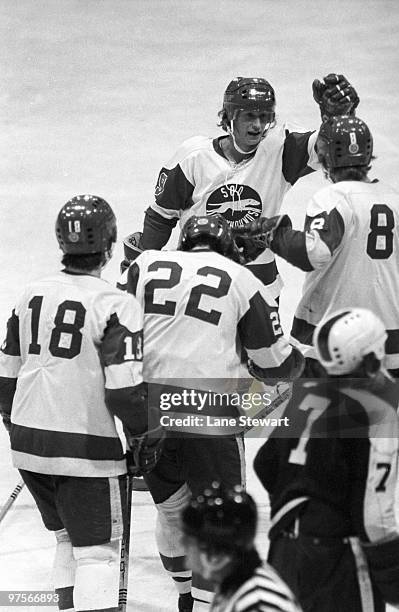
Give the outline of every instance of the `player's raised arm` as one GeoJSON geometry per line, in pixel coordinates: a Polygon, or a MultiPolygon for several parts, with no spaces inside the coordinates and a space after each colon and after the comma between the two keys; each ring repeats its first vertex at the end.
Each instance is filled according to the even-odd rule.
{"type": "MultiPolygon", "coordinates": [[[[309,203],[303,231],[293,230],[290,218],[286,215],[280,215],[270,218],[262,217],[241,229],[239,239],[243,244],[257,242],[258,246],[270,249],[290,263],[306,272],[321,268],[328,264],[343,240],[345,230],[351,222],[353,216],[344,193],[337,189],[333,192],[330,187],[326,187],[315,194],[309,203]]],[[[334,184],[351,177],[356,169],[366,169],[356,179],[361,182],[370,182],[366,175],[372,153],[372,137],[368,127],[361,119],[351,116],[329,118],[322,126],[317,139],[318,156],[326,174],[334,184]]]]}

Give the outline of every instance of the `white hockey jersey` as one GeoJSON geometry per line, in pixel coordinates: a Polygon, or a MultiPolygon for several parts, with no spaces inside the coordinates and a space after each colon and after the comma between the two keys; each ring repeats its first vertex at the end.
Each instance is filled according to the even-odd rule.
{"type": "Polygon", "coordinates": [[[11,379],[16,379],[16,389],[12,401],[11,422],[11,444],[14,467],[41,473],[76,476],[115,476],[126,472],[125,460],[113,417],[105,405],[104,396],[105,382],[110,389],[139,385],[142,381],[142,312],[135,298],[114,288],[104,280],[85,274],[73,274],[64,271],[32,283],[25,289],[8,323],[7,337],[0,352],[0,386],[11,379]]]}
{"type": "MultiPolygon", "coordinates": [[[[388,369],[399,369],[399,310],[397,304],[399,286],[399,192],[380,182],[343,181],[328,186],[317,192],[308,205],[302,247],[296,249],[291,237],[290,254],[279,246],[280,238],[273,242],[276,251],[295,265],[305,263],[302,269],[309,270],[304,283],[302,297],[296,311],[291,334],[294,341],[301,346],[307,356],[314,357],[313,350],[310,346],[314,329],[321,319],[336,310],[348,307],[362,307],[371,309],[385,324],[388,334],[386,348],[388,369]]],[[[287,235],[284,243],[289,244],[287,235]]]]}
{"type": "Polygon", "coordinates": [[[144,311],[144,339],[145,343],[144,376],[145,381],[171,379],[177,381],[183,379],[195,381],[197,388],[209,389],[208,380],[238,379],[245,373],[241,360],[241,352],[243,348],[258,367],[267,372],[266,376],[290,377],[295,361],[292,348],[284,338],[279,321],[277,306],[271,294],[266,302],[267,289],[248,269],[207,248],[188,251],[144,251],[130,267],[127,273],[127,290],[135,294],[144,311]]]}
{"type": "MultiPolygon", "coordinates": [[[[314,150],[317,134],[289,124],[277,124],[260,143],[254,156],[237,164],[233,163],[226,158],[220,146],[220,139],[228,136],[214,139],[200,136],[189,139],[182,144],[167,165],[161,169],[155,191],[155,201],[150,208],[166,220],[179,219],[182,226],[191,215],[206,215],[221,214],[233,228],[241,227],[262,215],[270,217],[279,213],[285,193],[299,178],[320,167],[314,150]]],[[[253,262],[254,272],[271,290],[274,298],[281,292],[282,283],[277,271],[273,253],[267,249],[253,262]]]]}

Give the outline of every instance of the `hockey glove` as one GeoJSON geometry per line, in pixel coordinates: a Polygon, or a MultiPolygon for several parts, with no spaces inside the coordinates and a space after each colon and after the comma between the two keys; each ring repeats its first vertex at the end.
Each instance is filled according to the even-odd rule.
{"type": "Polygon", "coordinates": [[[129,235],[125,238],[123,242],[124,252],[125,259],[121,262],[120,267],[121,275],[130,265],[143,251],[143,249],[140,245],[141,238],[142,236],[142,232],[136,232],[129,235]]]}
{"type": "Polygon", "coordinates": [[[343,75],[339,75],[334,73],[330,73],[322,81],[315,79],[312,84],[313,94],[314,99],[320,107],[321,116],[323,122],[332,116],[348,114],[355,114],[355,110],[359,103],[359,98],[356,91],[343,75]]]}
{"type": "Polygon", "coordinates": [[[258,219],[235,230],[235,240],[239,242],[249,240],[258,246],[259,252],[258,254],[267,248],[271,248],[271,245],[276,232],[279,227],[292,227],[291,221],[288,215],[278,215],[270,218],[263,217],[258,218],[258,219]]]}
{"type": "Polygon", "coordinates": [[[237,235],[235,238],[235,243],[237,247],[239,254],[239,259],[238,263],[244,265],[255,260],[265,249],[264,243],[260,239],[245,236],[241,236],[237,235]]]}
{"type": "Polygon", "coordinates": [[[128,449],[126,453],[126,459],[128,472],[136,476],[141,476],[150,472],[154,469],[162,453],[166,434],[163,428],[160,426],[141,435],[134,436],[127,435],[127,441],[128,449]]]}

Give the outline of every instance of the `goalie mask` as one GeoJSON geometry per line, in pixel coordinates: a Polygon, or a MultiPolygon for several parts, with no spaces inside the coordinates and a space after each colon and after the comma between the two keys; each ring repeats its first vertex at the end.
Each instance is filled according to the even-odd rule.
{"type": "Polygon", "coordinates": [[[364,166],[368,166],[370,162],[373,150],[373,141],[369,128],[362,120],[355,116],[349,115],[331,117],[321,125],[317,140],[316,147],[317,152],[320,163],[328,170],[344,167],[364,166]]]}
{"type": "Polygon", "coordinates": [[[56,223],[56,236],[61,250],[66,254],[83,255],[109,251],[117,237],[116,218],[109,204],[101,198],[93,195],[81,195],[73,198],[64,205],[58,215],[56,223]]]}
{"type": "Polygon", "coordinates": [[[369,310],[361,308],[352,308],[335,312],[316,327],[313,337],[313,344],[319,361],[330,375],[344,375],[349,374],[358,368],[366,355],[373,353],[378,362],[382,362],[385,356],[385,344],[387,335],[384,324],[374,313],[369,310]]]}
{"type": "Polygon", "coordinates": [[[179,250],[188,251],[199,245],[207,245],[213,250],[235,261],[240,262],[240,255],[227,220],[222,216],[217,214],[209,216],[192,216],[187,220],[182,229],[178,247],[179,250]]]}
{"type": "Polygon", "coordinates": [[[205,490],[203,494],[192,500],[182,513],[182,525],[184,534],[194,538],[206,547],[229,551],[237,551],[250,550],[253,546],[256,532],[257,520],[257,512],[255,503],[251,496],[245,492],[243,488],[238,485],[231,489],[225,489],[219,482],[214,482],[210,488],[205,490]]]}

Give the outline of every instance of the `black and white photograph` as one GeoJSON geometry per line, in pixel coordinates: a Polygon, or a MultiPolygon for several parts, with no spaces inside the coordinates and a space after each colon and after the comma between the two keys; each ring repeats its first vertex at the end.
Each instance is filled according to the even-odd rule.
{"type": "Polygon", "coordinates": [[[399,607],[399,497],[398,493],[399,417],[399,111],[398,47],[399,3],[393,0],[0,0],[1,136],[0,251],[0,611],[127,612],[392,612],[399,607]]]}

